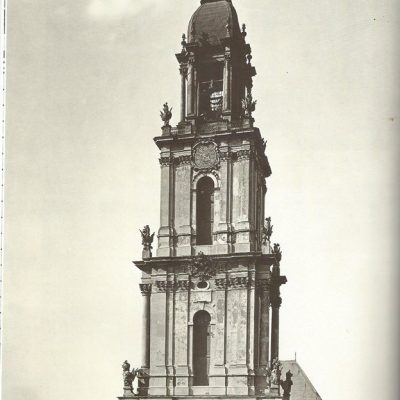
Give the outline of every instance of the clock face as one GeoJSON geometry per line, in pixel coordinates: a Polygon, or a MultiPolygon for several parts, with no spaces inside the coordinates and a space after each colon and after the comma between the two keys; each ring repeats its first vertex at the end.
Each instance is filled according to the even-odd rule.
{"type": "Polygon", "coordinates": [[[211,169],[216,167],[219,161],[217,147],[215,143],[211,142],[207,142],[205,143],[201,143],[195,146],[194,151],[194,164],[197,169],[211,169]]]}

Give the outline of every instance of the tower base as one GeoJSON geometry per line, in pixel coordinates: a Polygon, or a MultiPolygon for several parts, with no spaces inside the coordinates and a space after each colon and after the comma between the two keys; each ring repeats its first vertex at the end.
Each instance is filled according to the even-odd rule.
{"type": "Polygon", "coordinates": [[[195,400],[199,399],[206,400],[261,400],[265,399],[272,400],[281,400],[283,396],[279,396],[271,393],[272,394],[268,394],[261,396],[228,396],[222,395],[224,396],[203,396],[199,395],[193,396],[150,396],[146,397],[142,396],[134,395],[118,397],[119,400],[133,400],[131,399],[140,400],[195,400]]]}

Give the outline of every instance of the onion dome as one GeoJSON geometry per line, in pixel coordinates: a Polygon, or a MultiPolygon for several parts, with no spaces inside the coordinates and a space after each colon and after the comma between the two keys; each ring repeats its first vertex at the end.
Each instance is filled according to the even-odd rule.
{"type": "Polygon", "coordinates": [[[232,4],[231,0],[201,0],[201,5],[194,13],[189,23],[188,32],[188,43],[198,42],[201,43],[206,42],[211,45],[219,45],[222,39],[231,38],[235,40],[241,40],[242,38],[237,14],[235,9],[232,4]]]}

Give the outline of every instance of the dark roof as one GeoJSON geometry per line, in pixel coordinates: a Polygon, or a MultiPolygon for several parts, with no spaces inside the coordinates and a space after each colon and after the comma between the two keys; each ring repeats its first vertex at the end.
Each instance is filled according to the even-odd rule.
{"type": "Polygon", "coordinates": [[[193,15],[190,21],[188,31],[188,42],[191,43],[198,41],[202,41],[205,36],[209,44],[214,45],[220,44],[220,40],[228,37],[237,38],[241,37],[240,27],[236,11],[232,4],[231,0],[202,0],[200,6],[193,15]]]}

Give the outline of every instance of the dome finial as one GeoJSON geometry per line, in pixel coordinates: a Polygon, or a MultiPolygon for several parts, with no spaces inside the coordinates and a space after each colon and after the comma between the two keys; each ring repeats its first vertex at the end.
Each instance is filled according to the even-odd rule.
{"type": "Polygon", "coordinates": [[[247,35],[246,28],[246,24],[243,24],[242,27],[242,35],[244,39],[247,35]]]}

